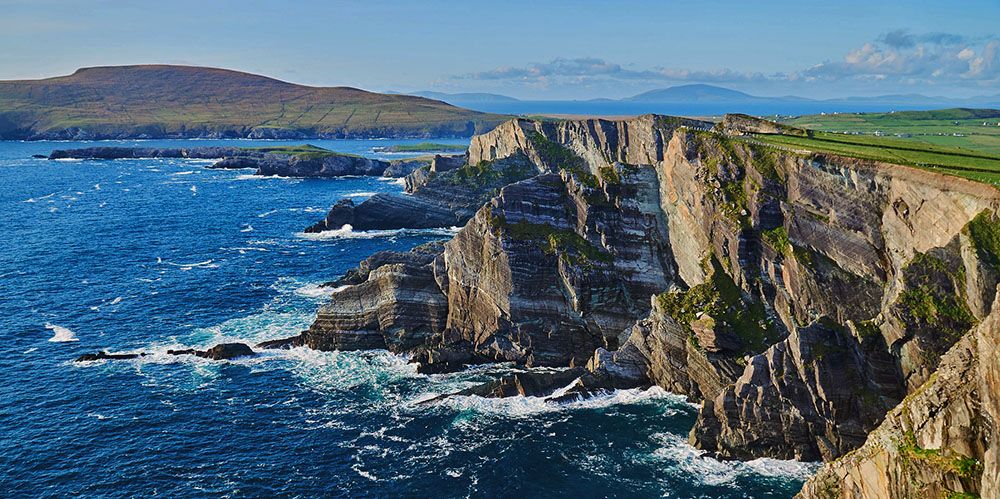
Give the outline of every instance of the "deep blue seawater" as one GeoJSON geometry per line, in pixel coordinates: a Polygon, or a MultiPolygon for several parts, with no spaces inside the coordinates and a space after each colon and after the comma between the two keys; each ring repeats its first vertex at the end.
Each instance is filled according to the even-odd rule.
{"type": "MultiPolygon", "coordinates": [[[[223,341],[253,342],[292,335],[307,327],[325,296],[317,285],[336,277],[376,250],[401,250],[448,235],[448,231],[349,233],[310,239],[299,233],[339,198],[400,190],[399,184],[374,178],[304,180],[252,177],[248,171],[205,170],[206,162],[183,160],[53,161],[30,159],[31,154],[96,144],[59,142],[0,142],[0,497],[75,496],[385,496],[446,497],[473,496],[790,497],[813,466],[768,460],[732,464],[705,458],[685,443],[696,410],[679,398],[656,389],[627,391],[566,406],[551,406],[529,397],[498,400],[459,398],[435,407],[415,406],[416,400],[488,379],[510,367],[486,367],[451,375],[419,376],[404,358],[383,352],[323,353],[298,348],[229,363],[164,355],[167,348],[210,346],[223,341]],[[141,360],[73,364],[76,355],[99,350],[154,352],[141,360]]],[[[391,141],[311,141],[337,151],[373,155],[371,148],[391,141]]],[[[141,145],[255,144],[250,141],[143,141],[141,145]]]]}

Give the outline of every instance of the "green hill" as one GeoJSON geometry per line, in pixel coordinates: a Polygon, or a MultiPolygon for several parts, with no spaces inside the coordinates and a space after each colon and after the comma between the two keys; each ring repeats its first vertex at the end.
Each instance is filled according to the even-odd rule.
{"type": "Polygon", "coordinates": [[[439,101],[413,96],[380,94],[347,87],[312,87],[293,84],[262,76],[223,69],[164,65],[83,68],[68,76],[38,80],[0,81],[0,139],[178,137],[250,137],[255,138],[370,137],[409,136],[420,137],[465,136],[488,130],[505,117],[462,109],[439,101]]]}
{"type": "Polygon", "coordinates": [[[787,124],[808,129],[833,132],[843,132],[870,135],[882,135],[944,146],[958,147],[968,150],[1000,155],[1000,110],[954,108],[928,111],[905,111],[886,113],[846,113],[802,116],[782,121],[787,124]]]}

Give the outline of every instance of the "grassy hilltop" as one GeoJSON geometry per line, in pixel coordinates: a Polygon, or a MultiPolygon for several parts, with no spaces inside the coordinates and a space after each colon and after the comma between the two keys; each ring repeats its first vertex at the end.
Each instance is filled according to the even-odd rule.
{"type": "Polygon", "coordinates": [[[211,68],[160,65],[83,68],[71,75],[40,80],[0,81],[0,139],[56,138],[194,137],[207,136],[281,138],[286,137],[465,136],[491,129],[505,117],[463,109],[439,101],[413,96],[380,94],[347,87],[309,87],[242,72],[211,68]]]}

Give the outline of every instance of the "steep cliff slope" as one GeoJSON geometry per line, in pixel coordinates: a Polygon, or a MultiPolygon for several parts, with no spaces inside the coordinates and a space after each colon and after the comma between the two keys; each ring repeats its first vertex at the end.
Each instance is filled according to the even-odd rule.
{"type": "Polygon", "coordinates": [[[593,388],[655,384],[703,403],[691,443],[725,458],[772,457],[831,461],[861,446],[894,406],[920,392],[940,366],[942,357],[992,311],[1000,261],[1000,193],[989,186],[898,165],[770,147],[745,134],[782,127],[744,117],[731,117],[712,131],[703,123],[653,116],[621,121],[593,120],[553,123],[514,120],[470,141],[469,164],[523,158],[542,174],[502,188],[433,258],[400,255],[369,271],[366,281],[337,292],[298,341],[320,348],[387,348],[412,353],[424,371],[454,370],[475,362],[513,361],[530,366],[586,366],[591,374],[578,381],[593,388]]]}

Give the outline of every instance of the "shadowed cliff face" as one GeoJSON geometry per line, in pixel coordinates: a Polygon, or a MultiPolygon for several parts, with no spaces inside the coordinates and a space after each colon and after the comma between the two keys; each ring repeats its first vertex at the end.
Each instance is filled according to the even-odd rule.
{"type": "Polygon", "coordinates": [[[888,414],[882,424],[870,434],[862,447],[825,466],[804,487],[799,497],[808,498],[889,497],[996,497],[1000,472],[995,424],[1000,414],[997,400],[1000,365],[1000,312],[995,308],[972,333],[966,335],[943,356],[938,371],[888,414]]]}
{"type": "Polygon", "coordinates": [[[306,335],[319,348],[387,348],[413,353],[425,372],[453,370],[475,362],[513,361],[531,366],[587,366],[589,389],[656,384],[704,403],[691,437],[694,445],[728,458],[769,457],[832,460],[860,446],[894,406],[923,389],[939,368],[943,354],[969,338],[969,331],[992,313],[1000,259],[1000,195],[988,186],[904,167],[842,157],[787,152],[706,128],[706,123],[654,116],[616,122],[599,120],[553,123],[514,120],[471,140],[469,164],[522,158],[543,174],[507,186],[476,212],[459,234],[431,257],[405,254],[367,273],[364,281],[335,294],[306,335]]]}

